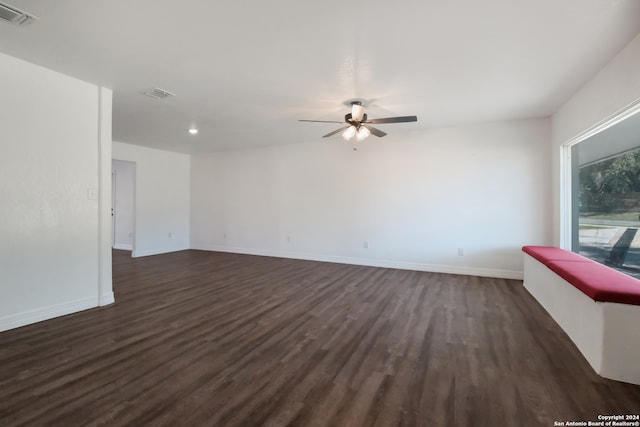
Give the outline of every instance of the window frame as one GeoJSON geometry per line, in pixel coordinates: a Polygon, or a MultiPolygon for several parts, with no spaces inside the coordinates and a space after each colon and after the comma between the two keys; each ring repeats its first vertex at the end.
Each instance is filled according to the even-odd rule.
{"type": "Polygon", "coordinates": [[[560,145],[560,221],[559,225],[560,231],[559,241],[561,249],[572,250],[573,244],[573,240],[579,238],[573,234],[574,223],[578,220],[578,211],[573,205],[573,187],[575,183],[574,175],[574,163],[578,160],[572,158],[572,147],[636,114],[640,113],[640,98],[620,110],[597,123],[568,141],[560,145]]]}

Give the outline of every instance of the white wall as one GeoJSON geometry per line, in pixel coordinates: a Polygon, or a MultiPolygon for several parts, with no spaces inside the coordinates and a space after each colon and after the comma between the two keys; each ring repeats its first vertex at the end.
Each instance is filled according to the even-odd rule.
{"type": "Polygon", "coordinates": [[[110,189],[110,183],[101,182],[101,153],[110,151],[111,108],[104,110],[110,103],[111,91],[86,83],[0,53],[0,331],[107,303],[113,300],[110,271],[103,274],[99,264],[107,259],[110,267],[111,255],[102,251],[101,228],[105,216],[101,214],[101,188],[110,189]],[[110,138],[103,142],[105,134],[110,138]]]}
{"type": "Polygon", "coordinates": [[[550,127],[547,118],[435,129],[427,132],[406,133],[399,129],[383,139],[371,137],[356,151],[340,139],[285,146],[216,153],[192,158],[191,169],[191,248],[248,253],[500,277],[522,278],[522,244],[542,244],[550,239],[549,150],[550,127]],[[458,256],[458,248],[462,248],[465,256],[458,256]]]}
{"type": "Polygon", "coordinates": [[[114,177],[113,196],[113,248],[132,251],[133,247],[135,216],[135,168],[136,164],[133,162],[118,160],[112,160],[112,173],[114,177]]]}
{"type": "Polygon", "coordinates": [[[190,181],[190,156],[182,154],[132,145],[113,141],[113,159],[124,160],[136,163],[135,204],[135,235],[132,256],[136,257],[189,249],[190,245],[189,237],[190,181]]]}
{"type": "Polygon", "coordinates": [[[609,118],[640,99],[640,35],[638,35],[591,80],[569,99],[552,117],[552,180],[553,207],[552,211],[554,244],[560,246],[561,238],[561,191],[560,174],[561,170],[560,159],[561,145],[609,118]]]}

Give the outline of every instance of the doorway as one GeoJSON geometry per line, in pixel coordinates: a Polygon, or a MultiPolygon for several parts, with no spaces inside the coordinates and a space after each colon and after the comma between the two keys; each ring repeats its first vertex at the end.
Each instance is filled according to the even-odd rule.
{"type": "Polygon", "coordinates": [[[112,245],[113,249],[133,251],[135,242],[135,196],[136,162],[126,161],[113,159],[112,162],[112,245]]]}

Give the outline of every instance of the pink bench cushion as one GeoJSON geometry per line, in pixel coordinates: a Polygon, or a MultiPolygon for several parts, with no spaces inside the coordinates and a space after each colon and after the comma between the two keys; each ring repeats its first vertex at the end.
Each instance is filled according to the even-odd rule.
{"type": "Polygon", "coordinates": [[[589,259],[573,252],[572,252],[555,247],[543,246],[524,246],[521,250],[546,265],[550,261],[563,261],[586,262],[594,262],[589,259]]]}
{"type": "Polygon", "coordinates": [[[594,300],[594,301],[619,303],[623,304],[640,305],[640,281],[632,277],[610,268],[604,265],[593,262],[586,263],[571,261],[551,261],[546,264],[550,269],[594,300]]]}
{"type": "Polygon", "coordinates": [[[575,287],[594,300],[602,302],[610,302],[635,305],[640,305],[640,280],[627,275],[575,253],[555,247],[539,246],[524,246],[522,250],[546,266],[575,287]]]}

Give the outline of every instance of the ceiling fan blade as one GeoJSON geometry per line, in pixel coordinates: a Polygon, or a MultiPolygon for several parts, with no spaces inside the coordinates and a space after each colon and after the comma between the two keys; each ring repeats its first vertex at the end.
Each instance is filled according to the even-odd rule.
{"type": "Polygon", "coordinates": [[[364,123],[378,124],[391,123],[414,122],[418,121],[417,120],[417,116],[401,116],[397,117],[384,118],[374,119],[370,119],[372,120],[367,119],[364,123]]]}
{"type": "Polygon", "coordinates": [[[344,123],[344,121],[333,121],[315,120],[305,120],[301,119],[297,121],[304,122],[313,122],[330,123],[344,123]]]}
{"type": "Polygon", "coordinates": [[[360,126],[362,126],[368,129],[371,133],[372,134],[378,137],[383,137],[388,134],[378,129],[368,125],[364,125],[364,124],[360,126]]]}
{"type": "Polygon", "coordinates": [[[334,135],[345,130],[350,127],[350,125],[342,128],[338,129],[323,136],[323,138],[329,137],[334,135]]]}

